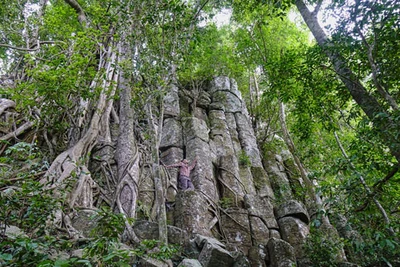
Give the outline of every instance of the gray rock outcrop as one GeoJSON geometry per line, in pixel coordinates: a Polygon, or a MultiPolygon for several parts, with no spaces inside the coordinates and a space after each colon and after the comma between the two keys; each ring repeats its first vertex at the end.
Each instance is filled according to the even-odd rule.
{"type": "Polygon", "coordinates": [[[271,238],[267,244],[269,257],[269,266],[274,267],[291,267],[296,266],[296,259],[295,252],[292,246],[287,242],[283,240],[274,238],[271,238]]]}
{"type": "Polygon", "coordinates": [[[185,259],[177,266],[180,267],[202,267],[201,263],[196,259],[185,259]]]}
{"type": "Polygon", "coordinates": [[[230,252],[225,249],[223,245],[222,247],[219,242],[210,241],[210,239],[206,239],[203,243],[202,249],[198,259],[202,266],[215,267],[229,267],[233,266],[234,260],[234,259],[230,252]]]}
{"type": "MultiPolygon", "coordinates": [[[[308,233],[309,215],[301,204],[293,201],[291,192],[278,193],[282,204],[279,208],[274,207],[276,200],[274,190],[280,186],[289,184],[289,177],[285,171],[283,159],[279,155],[268,157],[262,161],[255,136],[246,107],[236,82],[228,77],[217,77],[206,86],[181,90],[173,85],[164,100],[165,110],[163,130],[160,147],[162,164],[169,165],[179,162],[184,158],[190,161],[197,159],[197,163],[190,176],[195,188],[195,191],[178,191],[177,184],[179,168],[164,169],[167,175],[165,191],[168,223],[176,228],[176,233],[179,237],[172,241],[169,234],[169,242],[181,244],[190,259],[185,259],[179,266],[202,266],[206,267],[221,266],[291,266],[296,263],[296,257],[302,257],[302,246],[308,233]]],[[[152,211],[154,202],[154,194],[151,190],[152,184],[148,174],[144,172],[139,187],[139,198],[144,210],[152,211]]],[[[158,237],[156,224],[152,223],[147,225],[149,237],[158,237]]],[[[145,224],[134,226],[140,233],[145,224]]]]}

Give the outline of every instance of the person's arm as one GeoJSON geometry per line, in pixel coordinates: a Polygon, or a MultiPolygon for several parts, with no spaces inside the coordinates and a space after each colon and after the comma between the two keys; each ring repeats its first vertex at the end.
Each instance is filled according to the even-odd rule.
{"type": "Polygon", "coordinates": [[[197,159],[195,159],[191,164],[189,167],[189,171],[190,170],[194,169],[195,165],[196,167],[197,159]]]}
{"type": "Polygon", "coordinates": [[[178,163],[177,163],[170,165],[163,165],[167,168],[180,167],[182,166],[182,163],[180,162],[178,163]]]}

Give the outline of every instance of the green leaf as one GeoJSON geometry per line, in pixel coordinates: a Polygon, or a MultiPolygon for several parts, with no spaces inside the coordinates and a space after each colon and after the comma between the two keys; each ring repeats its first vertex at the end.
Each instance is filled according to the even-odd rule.
{"type": "Polygon", "coordinates": [[[12,254],[5,253],[1,253],[3,254],[0,254],[0,259],[7,261],[11,261],[12,259],[12,254]]]}

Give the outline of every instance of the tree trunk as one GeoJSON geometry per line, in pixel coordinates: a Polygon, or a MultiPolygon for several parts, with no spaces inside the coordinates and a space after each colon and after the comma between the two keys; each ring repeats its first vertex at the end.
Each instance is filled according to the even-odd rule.
{"type": "MultiPolygon", "coordinates": [[[[119,86],[120,102],[120,109],[119,118],[120,122],[119,127],[119,134],[115,158],[116,158],[118,173],[118,183],[115,195],[115,204],[118,211],[128,218],[134,218],[136,210],[136,203],[138,195],[138,183],[140,175],[139,170],[139,157],[137,144],[134,133],[134,126],[133,119],[134,111],[130,103],[132,97],[131,92],[131,88],[129,85],[129,79],[124,75],[128,75],[121,70],[120,69],[118,88],[119,86]]],[[[119,46],[120,62],[124,60],[129,53],[129,48],[125,42],[119,46]]],[[[133,242],[138,243],[139,241],[128,221],[126,219],[126,226],[130,237],[133,242]]]]}
{"type": "Polygon", "coordinates": [[[147,104],[148,117],[149,125],[153,134],[152,142],[151,146],[152,162],[152,172],[155,188],[155,199],[153,211],[155,213],[153,217],[157,218],[159,233],[159,240],[163,243],[168,244],[167,222],[166,218],[165,197],[163,182],[161,175],[160,168],[159,149],[162,132],[163,114],[163,99],[161,96],[160,104],[161,102],[158,126],[156,126],[155,119],[153,115],[151,103],[147,104]]]}
{"type": "Polygon", "coordinates": [[[102,90],[94,110],[88,129],[82,138],[73,146],[59,155],[54,161],[46,173],[45,179],[42,179],[42,183],[46,183],[46,180],[50,179],[54,183],[49,187],[55,188],[63,183],[65,179],[69,178],[72,172],[78,167],[76,164],[80,159],[89,153],[95,142],[100,130],[100,124],[101,118],[107,105],[107,99],[115,94],[115,86],[112,84],[115,79],[115,73],[116,55],[111,46],[104,61],[106,71],[102,86],[102,90]]]}
{"type": "Polygon", "coordinates": [[[259,104],[259,87],[256,75],[254,72],[250,74],[250,71],[249,74],[249,81],[250,101],[251,119],[252,121],[253,129],[257,132],[259,124],[258,106],[259,104]]]}
{"type": "MultiPolygon", "coordinates": [[[[114,46],[110,45],[106,54],[101,61],[105,70],[104,77],[102,81],[100,95],[95,106],[88,128],[84,135],[71,147],[57,156],[40,182],[45,185],[45,189],[53,191],[56,197],[61,193],[65,193],[65,189],[68,184],[73,181],[76,186],[69,195],[65,203],[72,209],[79,198],[81,200],[80,206],[87,205],[86,207],[91,207],[93,203],[92,187],[93,181],[90,172],[87,167],[87,156],[91,153],[92,149],[96,143],[100,132],[101,127],[100,123],[109,102],[108,99],[112,99],[115,93],[116,86],[114,85],[117,77],[115,68],[117,59],[114,46]]],[[[79,234],[72,226],[69,214],[62,214],[61,209],[55,212],[56,216],[53,223],[55,224],[64,222],[69,232],[70,236],[75,238],[79,234]]]]}

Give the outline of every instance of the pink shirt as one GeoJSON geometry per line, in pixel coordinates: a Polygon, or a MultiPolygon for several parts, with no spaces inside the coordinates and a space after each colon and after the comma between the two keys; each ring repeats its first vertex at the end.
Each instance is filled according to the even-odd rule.
{"type": "Polygon", "coordinates": [[[180,167],[180,174],[181,176],[185,176],[189,177],[190,175],[191,170],[195,167],[197,160],[194,160],[190,165],[185,163],[181,162],[174,164],[166,166],[164,167],[169,168],[176,167],[180,167]]]}

